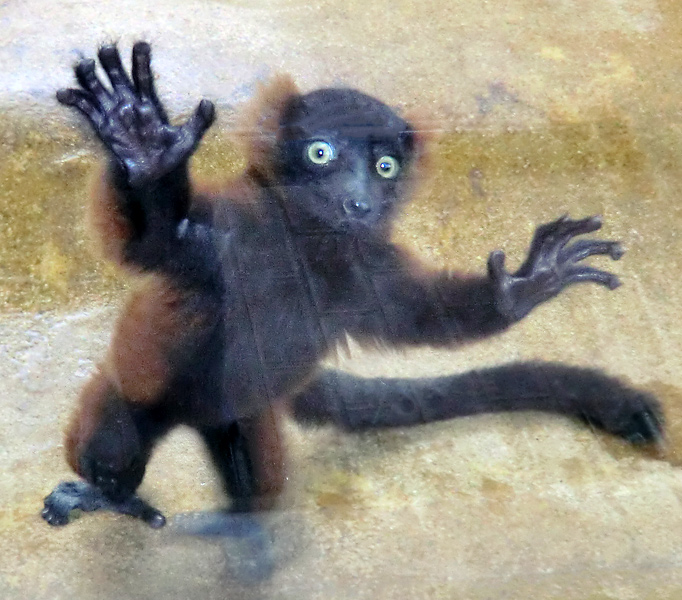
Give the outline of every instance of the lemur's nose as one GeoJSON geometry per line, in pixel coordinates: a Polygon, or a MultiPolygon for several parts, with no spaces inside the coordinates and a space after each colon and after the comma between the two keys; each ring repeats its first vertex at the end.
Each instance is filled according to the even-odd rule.
{"type": "Polygon", "coordinates": [[[354,199],[348,199],[343,202],[343,207],[346,213],[352,215],[358,216],[362,216],[371,211],[371,207],[366,201],[354,199]]]}

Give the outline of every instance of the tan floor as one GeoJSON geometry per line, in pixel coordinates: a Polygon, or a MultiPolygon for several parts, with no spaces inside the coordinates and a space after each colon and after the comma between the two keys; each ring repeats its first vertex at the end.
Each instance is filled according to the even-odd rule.
{"type": "MultiPolygon", "coordinates": [[[[0,314],[0,499],[0,599],[216,598],[337,599],[391,598],[657,600],[682,598],[682,328],[677,321],[682,298],[682,7],[674,0],[443,1],[439,3],[273,0],[223,2],[162,0],[143,10],[132,0],[98,3],[27,0],[0,4],[0,232],[0,299],[7,308],[0,314]],[[669,415],[669,451],[662,461],[569,421],[539,415],[487,416],[399,431],[347,436],[328,430],[304,431],[289,425],[290,477],[283,510],[271,517],[278,568],[269,583],[247,587],[230,578],[220,546],[150,529],[120,516],[88,515],[64,529],[50,529],[38,516],[43,497],[59,479],[71,477],[62,457],[61,431],[78,388],[104,351],[122,285],[105,266],[90,259],[81,224],[86,174],[95,162],[96,148],[52,101],[53,89],[69,82],[76,48],[91,53],[102,40],[119,39],[123,48],[140,36],[154,42],[160,89],[174,111],[188,110],[203,94],[218,100],[223,118],[197,160],[197,171],[210,175],[236,167],[236,156],[225,140],[234,103],[249,94],[257,80],[279,69],[291,72],[305,89],[336,82],[360,87],[406,109],[421,107],[433,112],[432,125],[444,133],[422,195],[407,211],[400,230],[401,239],[438,263],[480,272],[490,249],[504,247],[512,263],[522,257],[535,225],[564,213],[605,215],[604,236],[622,240],[629,253],[613,267],[625,285],[613,293],[587,287],[573,289],[500,338],[451,352],[368,355],[354,350],[341,366],[364,373],[437,374],[528,357],[595,365],[658,393],[669,415]]],[[[169,515],[220,506],[218,487],[196,438],[179,430],[162,443],[140,491],[169,515]]]]}

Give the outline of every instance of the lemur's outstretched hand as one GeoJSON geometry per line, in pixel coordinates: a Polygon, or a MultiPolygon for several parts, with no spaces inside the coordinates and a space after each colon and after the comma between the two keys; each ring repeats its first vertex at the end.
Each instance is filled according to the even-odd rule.
{"type": "Polygon", "coordinates": [[[99,61],[109,80],[111,88],[107,89],[95,72],[96,62],[92,59],[79,60],[74,69],[80,88],[59,89],[57,99],[60,103],[77,109],[87,118],[96,134],[123,170],[126,183],[133,188],[139,188],[155,181],[179,167],[184,166],[215,117],[214,105],[206,99],[201,101],[191,117],[181,126],[170,125],[165,110],[157,96],[150,64],[151,49],[147,42],[139,42],[134,45],[132,53],[132,81],[124,70],[117,47],[113,45],[102,46],[98,54],[99,61]]]}
{"type": "Polygon", "coordinates": [[[585,258],[595,255],[608,255],[614,260],[620,259],[624,251],[618,242],[586,239],[569,244],[575,236],[593,232],[601,228],[603,220],[598,215],[578,220],[572,220],[565,215],[555,221],[538,227],[533,238],[527,259],[514,274],[507,272],[504,267],[505,253],[499,250],[491,253],[488,262],[489,275],[496,287],[498,309],[512,321],[518,321],[531,311],[535,306],[556,296],[566,287],[575,283],[592,282],[614,289],[620,285],[618,277],[606,271],[579,264],[585,258]]]}

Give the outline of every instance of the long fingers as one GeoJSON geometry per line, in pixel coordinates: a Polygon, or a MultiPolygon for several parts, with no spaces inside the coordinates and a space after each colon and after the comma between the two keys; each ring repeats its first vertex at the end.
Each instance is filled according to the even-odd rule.
{"type": "Polygon", "coordinates": [[[164,163],[167,165],[175,165],[187,159],[197,147],[206,130],[210,127],[215,117],[215,109],[213,103],[205,99],[202,100],[193,114],[177,133],[172,133],[173,143],[168,149],[164,157],[164,163]]]}
{"type": "Polygon", "coordinates": [[[569,246],[564,247],[559,254],[559,262],[577,262],[594,255],[607,255],[614,260],[618,260],[623,256],[625,251],[619,242],[599,240],[579,240],[569,246]]]}
{"type": "Polygon", "coordinates": [[[56,97],[58,101],[63,105],[73,107],[80,111],[89,120],[96,130],[100,129],[104,123],[105,119],[104,115],[100,112],[98,104],[92,95],[79,89],[68,88],[58,90],[56,97]]]}
{"type": "Polygon", "coordinates": [[[135,92],[133,85],[124,68],[117,47],[113,44],[100,47],[98,54],[99,60],[111,83],[113,90],[120,98],[131,101],[135,99],[135,92]]]}
{"type": "Polygon", "coordinates": [[[203,99],[199,104],[192,115],[184,125],[180,129],[180,133],[179,140],[177,144],[178,149],[188,154],[194,150],[207,130],[211,125],[215,118],[215,107],[211,101],[203,99]]]}
{"type": "Polygon", "coordinates": [[[110,110],[115,104],[115,100],[107,89],[103,85],[95,73],[96,62],[90,58],[79,62],[74,69],[77,80],[83,89],[91,94],[96,99],[97,103],[102,110],[106,112],[110,110]]]}
{"type": "Polygon", "coordinates": [[[542,226],[538,228],[531,244],[530,253],[541,251],[558,253],[573,237],[584,234],[593,232],[601,228],[603,219],[599,216],[593,216],[577,220],[570,219],[567,214],[557,220],[542,226]]]}
{"type": "Polygon", "coordinates": [[[617,276],[611,273],[590,267],[575,267],[567,272],[564,281],[566,285],[576,283],[590,282],[600,284],[612,290],[620,286],[621,282],[617,276]]]}
{"type": "Polygon", "coordinates": [[[500,250],[495,250],[489,255],[488,262],[488,272],[491,279],[496,282],[501,281],[506,274],[505,267],[505,253],[500,250]]]}
{"type": "MultiPolygon", "coordinates": [[[[108,113],[116,107],[126,103],[134,104],[136,100],[148,101],[156,110],[159,120],[164,124],[168,124],[168,117],[156,93],[150,62],[151,58],[151,48],[147,42],[138,42],[133,46],[132,57],[132,81],[126,72],[121,60],[119,51],[115,45],[111,44],[102,46],[98,53],[99,61],[111,84],[111,90],[107,89],[96,74],[96,62],[92,59],[85,59],[78,62],[74,69],[77,80],[84,92],[91,95],[90,102],[96,109],[108,113]]],[[[59,102],[81,109],[78,104],[65,102],[58,97],[59,102]]]]}
{"type": "Polygon", "coordinates": [[[133,46],[132,55],[132,74],[136,91],[143,97],[151,101],[156,108],[160,118],[164,123],[168,123],[168,119],[165,111],[156,93],[153,74],[151,70],[151,46],[146,42],[138,42],[133,46]]]}
{"type": "Polygon", "coordinates": [[[576,236],[593,232],[601,228],[603,219],[599,216],[593,216],[577,220],[572,220],[566,214],[555,221],[538,227],[532,240],[527,259],[518,270],[517,275],[522,276],[528,276],[536,266],[537,261],[550,262],[560,261],[560,254],[568,243],[576,236]]]}

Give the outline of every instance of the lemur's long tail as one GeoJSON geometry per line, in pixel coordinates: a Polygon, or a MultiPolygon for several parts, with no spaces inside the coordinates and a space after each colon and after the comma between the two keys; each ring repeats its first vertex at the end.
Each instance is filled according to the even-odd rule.
{"type": "Polygon", "coordinates": [[[393,378],[363,378],[332,370],[323,371],[308,388],[293,400],[293,415],[302,423],[330,423],[346,430],[357,430],[406,426],[482,413],[529,410],[556,413],[578,418],[636,444],[659,442],[663,436],[663,414],[659,403],[653,395],[629,386],[596,370],[551,363],[528,362],[511,364],[444,377],[407,379],[393,378]]]}

